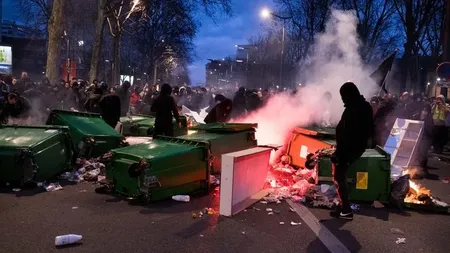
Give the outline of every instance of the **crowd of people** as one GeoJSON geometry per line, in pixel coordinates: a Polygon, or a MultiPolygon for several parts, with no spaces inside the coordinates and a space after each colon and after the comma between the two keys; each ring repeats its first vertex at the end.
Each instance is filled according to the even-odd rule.
{"type": "MultiPolygon", "coordinates": [[[[161,86],[148,84],[132,86],[127,80],[121,85],[111,86],[95,80],[91,83],[80,79],[74,78],[69,82],[61,80],[59,85],[51,85],[47,78],[39,82],[34,82],[28,76],[24,71],[19,79],[6,75],[1,77],[0,88],[0,122],[4,123],[19,120],[29,123],[44,124],[50,110],[57,109],[87,112],[100,113],[108,124],[114,127],[120,117],[129,114],[146,114],[161,115],[157,118],[172,118],[172,114],[176,116],[175,112],[181,112],[182,105],[197,113],[206,108],[209,113],[205,119],[205,123],[226,122],[231,118],[235,119],[257,110],[265,105],[271,96],[281,91],[275,90],[259,90],[242,88],[236,89],[226,89],[210,87],[171,87],[168,83],[161,86]],[[171,97],[174,99],[163,99],[158,97],[171,97]]],[[[442,153],[448,141],[448,137],[450,121],[450,109],[443,95],[427,99],[423,94],[410,94],[406,92],[399,97],[389,94],[382,96],[374,96],[369,100],[373,110],[374,128],[373,144],[383,146],[396,119],[401,118],[424,121],[425,126],[421,148],[422,152],[426,153],[432,145],[434,153],[442,153]]],[[[425,156],[419,164],[425,167],[426,161],[425,156]]],[[[331,99],[331,94],[326,93],[325,97],[327,101],[331,99]]],[[[297,91],[290,91],[292,95],[296,95],[297,91]]]]}
{"type": "MultiPolygon", "coordinates": [[[[167,101],[161,106],[152,106],[159,97],[170,96],[174,98],[174,102],[179,112],[185,106],[194,112],[204,109],[211,113],[205,118],[205,123],[222,122],[228,121],[231,117],[235,118],[256,110],[264,105],[272,93],[267,90],[253,90],[241,88],[235,92],[229,89],[217,89],[213,87],[172,87],[166,84],[160,86],[147,84],[132,86],[127,80],[120,85],[111,86],[95,80],[91,83],[80,79],[74,78],[69,82],[63,80],[57,85],[53,85],[45,78],[40,82],[35,82],[28,77],[27,73],[23,72],[20,78],[16,78],[9,75],[2,76],[0,84],[0,123],[35,124],[44,124],[51,110],[55,109],[85,112],[100,113],[108,124],[112,126],[119,120],[120,116],[131,114],[161,115],[157,108],[163,108],[170,105],[167,101]]],[[[172,113],[169,109],[166,113],[172,113]]]]}
{"type": "Polygon", "coordinates": [[[436,97],[427,98],[422,94],[411,94],[405,92],[399,97],[388,94],[383,97],[374,97],[370,100],[373,109],[374,119],[374,143],[383,147],[397,118],[424,121],[424,126],[422,140],[419,144],[418,150],[420,155],[418,157],[417,165],[426,168],[428,152],[432,146],[433,152],[440,155],[444,150],[444,146],[448,143],[450,120],[450,108],[444,96],[440,95],[436,97]]]}

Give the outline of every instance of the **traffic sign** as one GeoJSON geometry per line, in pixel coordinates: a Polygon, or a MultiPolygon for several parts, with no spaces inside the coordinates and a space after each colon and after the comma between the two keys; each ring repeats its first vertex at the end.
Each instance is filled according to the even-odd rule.
{"type": "Polygon", "coordinates": [[[443,79],[450,80],[450,62],[443,62],[437,67],[436,72],[437,77],[443,79]]]}

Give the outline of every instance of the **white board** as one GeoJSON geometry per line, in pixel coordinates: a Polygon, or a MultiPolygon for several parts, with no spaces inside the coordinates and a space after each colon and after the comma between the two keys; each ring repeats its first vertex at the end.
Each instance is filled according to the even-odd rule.
{"type": "Polygon", "coordinates": [[[391,154],[391,166],[395,166],[403,168],[410,166],[417,152],[418,146],[422,138],[423,130],[423,121],[419,121],[397,118],[392,128],[389,136],[384,147],[385,151],[391,154]]]}
{"type": "Polygon", "coordinates": [[[220,190],[220,214],[226,216],[231,216],[243,210],[256,202],[263,197],[267,195],[268,191],[263,189],[266,181],[269,165],[270,154],[272,149],[266,148],[258,147],[222,155],[221,187],[220,190]]]}

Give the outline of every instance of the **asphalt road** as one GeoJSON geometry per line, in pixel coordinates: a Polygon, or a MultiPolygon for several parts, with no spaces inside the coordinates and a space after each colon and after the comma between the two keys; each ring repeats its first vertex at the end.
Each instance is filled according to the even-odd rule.
{"type": "MultiPolygon", "coordinates": [[[[38,253],[69,252],[197,252],[330,252],[297,213],[290,212],[288,203],[267,205],[258,203],[254,206],[261,210],[249,209],[231,218],[221,217],[214,215],[193,219],[192,212],[198,212],[207,206],[218,210],[218,193],[214,192],[207,196],[194,198],[188,203],[169,201],[158,202],[145,206],[135,206],[113,196],[96,194],[91,183],[82,183],[74,185],[66,185],[63,190],[54,192],[23,191],[16,193],[9,191],[0,194],[0,253],[31,252],[38,253]],[[69,233],[82,234],[83,239],[81,244],[61,249],[54,248],[54,236],[69,233]],[[269,207],[281,213],[270,215],[264,210],[269,207]],[[303,223],[297,226],[290,225],[291,221],[303,223]]],[[[450,216],[412,211],[403,213],[391,208],[374,208],[363,205],[353,221],[349,222],[329,218],[329,210],[309,209],[321,222],[329,230],[352,252],[391,252],[395,253],[408,252],[450,253],[450,243],[447,243],[450,232],[450,216]],[[398,237],[406,237],[406,244],[395,244],[398,237]],[[403,234],[392,233],[392,229],[401,230],[403,234]]],[[[450,184],[441,183],[440,178],[450,175],[450,165],[435,160],[430,161],[434,178],[420,181],[432,190],[435,195],[450,203],[450,184]]]]}

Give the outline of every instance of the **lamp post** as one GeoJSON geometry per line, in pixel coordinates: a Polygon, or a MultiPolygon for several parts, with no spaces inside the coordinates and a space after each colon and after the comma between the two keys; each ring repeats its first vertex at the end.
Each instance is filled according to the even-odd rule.
{"type": "Polygon", "coordinates": [[[282,39],[281,52],[280,71],[280,86],[283,86],[283,68],[284,58],[285,38],[285,31],[286,21],[290,19],[292,19],[292,17],[290,15],[289,17],[281,16],[270,11],[269,9],[265,8],[261,10],[261,16],[263,19],[267,19],[271,17],[274,17],[279,19],[283,21],[282,30],[282,39]]]}

